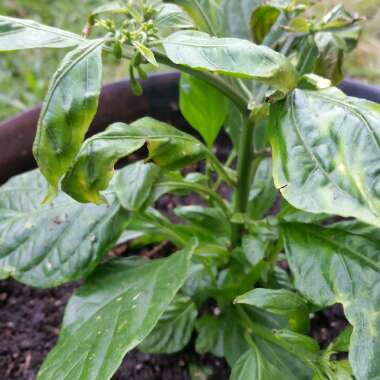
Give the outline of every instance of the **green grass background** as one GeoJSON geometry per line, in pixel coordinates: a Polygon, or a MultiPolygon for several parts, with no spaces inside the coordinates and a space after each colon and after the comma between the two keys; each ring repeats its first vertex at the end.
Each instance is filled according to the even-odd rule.
{"type": "MultiPolygon", "coordinates": [[[[24,110],[34,105],[43,99],[50,78],[54,72],[64,52],[52,49],[2,54],[0,58],[0,121],[24,110]]],[[[0,14],[33,19],[51,25],[68,29],[75,32],[80,32],[85,24],[88,13],[107,0],[0,0],[0,14]]],[[[372,84],[380,84],[380,0],[343,0],[344,5],[350,10],[364,15],[367,19],[364,25],[363,37],[359,46],[346,61],[346,74],[372,84]]],[[[119,62],[111,57],[106,58],[104,81],[106,82],[126,77],[128,69],[125,62],[119,62]]],[[[320,0],[310,11],[316,14],[321,14],[337,4],[337,0],[320,0]]]]}

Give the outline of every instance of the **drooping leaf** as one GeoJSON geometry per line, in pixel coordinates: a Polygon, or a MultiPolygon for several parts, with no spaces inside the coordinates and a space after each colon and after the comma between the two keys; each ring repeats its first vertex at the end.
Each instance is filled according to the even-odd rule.
{"type": "Polygon", "coordinates": [[[118,239],[126,225],[127,216],[113,196],[107,195],[110,207],[79,204],[64,194],[60,194],[50,205],[40,205],[47,188],[46,182],[37,170],[15,177],[0,188],[0,278],[6,278],[10,276],[28,285],[38,287],[50,287],[79,279],[89,274],[118,239]]]}
{"type": "Polygon", "coordinates": [[[321,91],[311,91],[297,90],[289,96],[286,102],[281,102],[271,109],[271,141],[273,152],[273,173],[275,185],[279,189],[286,200],[296,208],[313,213],[336,214],[345,217],[355,217],[367,223],[380,227],[380,178],[378,174],[380,158],[380,106],[368,101],[347,97],[335,88],[321,91]]]}
{"type": "Polygon", "coordinates": [[[176,169],[201,159],[208,155],[205,146],[192,136],[182,132],[171,126],[148,117],[144,117],[130,124],[118,123],[113,124],[104,131],[88,139],[83,145],[73,165],[64,178],[62,184],[63,190],[75,199],[81,202],[87,202],[102,203],[103,201],[100,191],[106,189],[110,180],[113,176],[115,163],[121,158],[130,154],[147,144],[150,158],[159,166],[170,169],[176,169]]]}
{"type": "Polygon", "coordinates": [[[190,125],[198,131],[205,141],[208,147],[211,147],[215,140],[226,118],[228,110],[228,103],[226,98],[220,92],[210,85],[194,76],[186,74],[181,74],[180,87],[180,108],[181,112],[190,125]]]}
{"type": "Polygon", "coordinates": [[[108,380],[117,369],[126,353],[142,342],[145,337],[150,333],[176,294],[186,278],[191,256],[196,245],[192,241],[185,249],[167,258],[146,262],[132,258],[115,260],[101,266],[80,289],[75,292],[66,309],[61,334],[58,343],[49,354],[38,374],[37,380],[59,379],[64,380],[108,380]]]}
{"type": "Polygon", "coordinates": [[[178,352],[184,348],[189,343],[197,315],[197,309],[190,297],[183,295],[177,295],[162,315],[154,329],[143,341],[139,346],[139,349],[144,352],[153,353],[163,353],[168,354],[178,352]]]}
{"type": "Polygon", "coordinates": [[[60,48],[73,47],[85,43],[85,39],[78,35],[67,31],[37,23],[37,22],[30,20],[14,18],[0,15],[0,51],[10,51],[37,48],[60,48]]]}
{"type": "Polygon", "coordinates": [[[120,202],[125,209],[133,211],[137,211],[141,209],[150,195],[150,191],[160,175],[160,168],[153,164],[146,164],[142,161],[137,162],[127,166],[118,172],[115,181],[115,188],[116,194],[120,202]]]}
{"type": "Polygon", "coordinates": [[[353,327],[353,331],[350,341],[349,357],[353,370],[355,378],[359,380],[377,380],[380,369],[377,358],[380,353],[380,341],[377,334],[380,324],[378,312],[380,305],[379,287],[380,275],[379,240],[361,236],[334,228],[325,228],[313,225],[291,224],[284,224],[281,229],[290,266],[295,279],[295,285],[302,294],[312,302],[321,307],[337,303],[342,303],[347,318],[353,327]]]}
{"type": "Polygon", "coordinates": [[[240,303],[252,305],[266,310],[275,314],[284,315],[289,315],[293,313],[307,308],[307,302],[300,296],[294,292],[284,289],[272,289],[256,288],[251,291],[236,298],[235,303],[240,303]]]}
{"type": "Polygon", "coordinates": [[[297,74],[291,62],[284,56],[267,47],[256,45],[246,40],[231,38],[220,38],[212,37],[206,33],[194,31],[179,31],[166,38],[163,43],[166,52],[170,60],[175,63],[186,65],[198,70],[206,70],[212,72],[241,78],[254,79],[267,84],[285,93],[289,92],[296,86],[297,80],[297,74]]]}
{"type": "Polygon", "coordinates": [[[40,114],[37,132],[33,147],[33,153],[41,171],[53,189],[57,188],[59,180],[71,165],[78,151],[97,109],[98,102],[101,86],[102,66],[101,53],[104,40],[94,40],[81,46],[67,54],[53,77],[40,114]]]}
{"type": "Polygon", "coordinates": [[[272,162],[270,158],[266,156],[260,163],[257,169],[254,177],[252,181],[249,194],[248,205],[248,213],[251,218],[256,219],[261,219],[268,210],[272,207],[277,195],[277,191],[273,183],[272,174],[271,176],[272,168],[272,162]]]}

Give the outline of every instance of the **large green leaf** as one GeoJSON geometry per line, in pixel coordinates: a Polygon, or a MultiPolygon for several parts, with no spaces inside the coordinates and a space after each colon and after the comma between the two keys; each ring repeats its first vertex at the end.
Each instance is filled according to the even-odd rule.
{"type": "Polygon", "coordinates": [[[59,195],[51,204],[42,206],[41,202],[47,189],[46,182],[37,170],[15,177],[0,188],[0,278],[13,277],[19,281],[31,286],[42,287],[50,287],[81,278],[90,273],[112,246],[116,243],[126,224],[126,214],[112,196],[108,196],[110,207],[79,204],[63,194],[59,195]]]}
{"type": "Polygon", "coordinates": [[[33,147],[33,153],[41,171],[52,187],[56,188],[61,177],[71,165],[78,151],[97,109],[101,85],[102,68],[101,53],[104,40],[95,40],[81,46],[67,54],[54,76],[51,83],[41,111],[36,138],[33,147]]]}
{"type": "Polygon", "coordinates": [[[0,15],[0,51],[10,51],[35,48],[57,48],[74,47],[87,41],[79,35],[55,28],[44,25],[31,20],[14,18],[0,15]]]}
{"type": "Polygon", "coordinates": [[[380,283],[380,241],[376,238],[362,237],[337,228],[325,228],[313,225],[293,224],[283,224],[281,228],[290,267],[295,279],[295,284],[299,291],[313,303],[323,307],[337,302],[342,303],[348,320],[353,326],[349,356],[355,377],[359,380],[379,380],[380,364],[377,359],[380,354],[380,340],[378,334],[380,327],[380,319],[378,311],[380,306],[380,296],[378,291],[380,283]]]}
{"type": "Polygon", "coordinates": [[[187,74],[182,74],[180,82],[180,109],[183,115],[190,125],[199,132],[209,147],[211,147],[215,140],[226,118],[228,111],[228,103],[226,98],[220,92],[210,85],[194,76],[187,74]]]}
{"type": "Polygon", "coordinates": [[[191,256],[196,246],[192,241],[185,249],[167,258],[147,262],[142,259],[137,260],[133,258],[114,260],[100,267],[89,279],[85,285],[75,292],[66,309],[61,334],[58,343],[50,353],[40,369],[37,379],[42,380],[58,379],[63,380],[108,380],[117,369],[126,353],[142,342],[145,337],[150,333],[186,279],[191,256]]]}
{"type": "Polygon", "coordinates": [[[114,123],[103,132],[96,135],[85,141],[73,165],[64,178],[62,184],[63,190],[75,199],[81,202],[101,203],[105,201],[99,191],[106,189],[114,172],[114,165],[119,159],[132,153],[147,144],[150,158],[159,166],[170,169],[176,169],[201,159],[207,155],[207,148],[193,137],[171,126],[148,117],[144,117],[128,125],[123,123],[114,123]]]}
{"type": "Polygon", "coordinates": [[[139,346],[139,349],[144,352],[155,353],[164,353],[168,354],[177,352],[181,350],[189,343],[197,315],[197,309],[190,297],[183,295],[177,295],[161,317],[158,323],[153,330],[143,341],[139,346]]]}
{"type": "Polygon", "coordinates": [[[271,142],[273,150],[273,173],[275,185],[290,204],[299,209],[313,213],[324,213],[335,214],[346,217],[354,217],[379,227],[380,221],[380,106],[375,103],[346,96],[337,89],[329,89],[324,91],[311,91],[297,90],[288,97],[287,101],[281,102],[272,108],[271,135],[271,142]]]}
{"type": "Polygon", "coordinates": [[[169,59],[175,63],[186,65],[198,70],[205,70],[217,73],[241,78],[254,79],[270,85],[279,90],[286,93],[292,90],[297,84],[297,74],[291,62],[284,56],[267,47],[256,45],[246,40],[231,38],[220,38],[212,37],[206,33],[194,31],[179,31],[164,39],[163,44],[169,59]]]}

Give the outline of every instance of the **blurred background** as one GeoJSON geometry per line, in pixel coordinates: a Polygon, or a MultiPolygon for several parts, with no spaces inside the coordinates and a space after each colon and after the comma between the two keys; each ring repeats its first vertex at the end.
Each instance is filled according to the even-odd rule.
{"type": "MultiPolygon", "coordinates": [[[[65,52],[51,49],[1,54],[0,59],[0,121],[25,110],[41,101],[44,96],[50,78],[65,52]]],[[[371,84],[380,84],[380,0],[321,0],[308,11],[316,15],[323,14],[336,4],[341,3],[350,11],[359,13],[367,18],[363,25],[364,29],[362,39],[358,47],[346,62],[345,70],[348,76],[359,79],[371,84]]],[[[0,0],[0,14],[17,17],[34,19],[43,23],[80,33],[91,10],[104,3],[108,0],[0,0]]],[[[128,68],[126,64],[108,56],[104,68],[105,74],[103,82],[107,82],[127,77],[128,73],[128,68]]]]}

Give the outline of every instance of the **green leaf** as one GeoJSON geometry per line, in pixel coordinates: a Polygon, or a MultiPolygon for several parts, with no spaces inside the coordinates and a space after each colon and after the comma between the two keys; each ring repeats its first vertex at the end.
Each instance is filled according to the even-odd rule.
{"type": "Polygon", "coordinates": [[[272,175],[272,162],[271,158],[267,157],[262,159],[259,164],[253,179],[252,180],[249,194],[248,205],[248,214],[251,218],[256,219],[261,219],[265,214],[273,205],[276,198],[277,192],[276,188],[274,186],[272,175]]]}
{"type": "Polygon", "coordinates": [[[153,353],[157,354],[162,353],[169,354],[177,352],[181,350],[189,343],[197,315],[197,309],[190,297],[183,295],[177,295],[162,315],[158,323],[153,330],[143,341],[139,346],[139,349],[144,352],[153,353]]]}
{"type": "Polygon", "coordinates": [[[256,235],[250,234],[252,235],[244,235],[242,239],[242,249],[245,257],[252,266],[257,265],[260,261],[264,259],[267,247],[268,247],[269,241],[265,239],[260,235],[256,235]]]}
{"type": "Polygon", "coordinates": [[[262,3],[262,0],[223,0],[222,3],[223,13],[225,20],[225,35],[228,37],[233,37],[242,38],[247,40],[251,38],[250,27],[250,23],[251,15],[255,8],[262,3]]]}
{"type": "Polygon", "coordinates": [[[271,109],[271,141],[273,152],[273,174],[275,185],[290,204],[299,209],[313,213],[326,213],[355,218],[378,227],[380,226],[380,183],[377,172],[380,168],[380,106],[368,101],[347,97],[338,90],[334,88],[322,91],[311,91],[297,90],[289,96],[286,102],[280,102],[271,109]]]}
{"type": "Polygon", "coordinates": [[[214,354],[215,356],[222,357],[224,356],[224,336],[223,332],[224,328],[224,320],[218,316],[205,315],[198,319],[196,323],[196,327],[198,334],[195,345],[196,353],[203,354],[209,352],[214,354]]]}
{"type": "Polygon", "coordinates": [[[216,34],[220,34],[223,28],[222,17],[223,13],[219,5],[219,0],[197,0],[197,4],[194,0],[164,0],[165,2],[177,4],[179,6],[190,16],[194,23],[197,29],[206,32],[215,32],[216,34]]]}
{"type": "Polygon", "coordinates": [[[198,320],[196,324],[196,328],[198,332],[198,336],[195,345],[196,351],[201,354],[210,352],[219,357],[225,357],[231,367],[248,348],[248,346],[244,338],[244,331],[238,322],[235,311],[231,309],[227,309],[223,314],[217,316],[205,315],[198,320]]]}
{"type": "Polygon", "coordinates": [[[267,84],[285,93],[291,91],[297,85],[297,74],[291,62],[284,56],[267,47],[256,45],[246,40],[231,38],[220,38],[212,37],[205,33],[193,31],[179,31],[164,39],[163,44],[166,52],[170,60],[177,64],[182,64],[198,70],[206,70],[212,72],[240,78],[254,79],[267,84]]]}
{"type": "Polygon", "coordinates": [[[188,74],[182,73],[180,83],[180,109],[183,115],[190,125],[198,131],[205,141],[208,147],[211,147],[215,140],[226,118],[228,110],[228,103],[226,97],[217,90],[202,80],[188,74]]]}
{"type": "Polygon", "coordinates": [[[307,302],[302,297],[295,293],[285,289],[277,289],[279,290],[271,289],[257,288],[236,298],[234,302],[246,304],[258,307],[275,314],[284,315],[289,315],[291,314],[307,308],[307,302]]]}
{"type": "Polygon", "coordinates": [[[353,330],[352,326],[349,326],[337,337],[331,345],[331,351],[342,352],[348,352],[349,350],[350,341],[353,330]]]}
{"type": "Polygon", "coordinates": [[[155,17],[155,25],[158,29],[161,35],[165,36],[176,30],[183,29],[193,29],[195,26],[193,21],[188,14],[183,11],[180,7],[174,4],[162,4],[157,13],[155,17]]]}
{"type": "Polygon", "coordinates": [[[158,64],[155,58],[154,54],[151,49],[148,48],[139,42],[137,41],[133,41],[133,45],[137,50],[148,62],[154,66],[158,67],[158,64]]]}
{"type": "Polygon", "coordinates": [[[255,337],[249,350],[244,353],[235,364],[232,369],[230,380],[310,380],[311,376],[310,371],[293,356],[289,353],[278,346],[262,339],[255,337]]]}
{"type": "Polygon", "coordinates": [[[349,358],[353,369],[354,375],[357,380],[377,380],[380,369],[380,365],[376,358],[380,355],[380,341],[377,334],[380,324],[380,319],[378,312],[380,305],[380,299],[378,291],[380,281],[379,240],[359,236],[336,228],[325,228],[313,225],[291,224],[283,224],[281,229],[290,267],[295,278],[295,285],[302,294],[312,302],[321,307],[342,302],[346,316],[353,328],[350,344],[349,358]]]}
{"type": "Polygon", "coordinates": [[[41,201],[47,189],[46,182],[37,170],[13,178],[0,188],[0,278],[13,277],[19,281],[34,287],[48,287],[57,286],[65,282],[77,280],[89,274],[95,267],[106,253],[111,249],[118,239],[126,225],[127,215],[120,207],[118,202],[111,196],[107,196],[110,207],[79,204],[62,193],[49,205],[41,205],[41,201]]]}
{"type": "Polygon", "coordinates": [[[196,246],[192,241],[185,249],[167,258],[146,262],[132,258],[115,260],[101,266],[80,289],[75,292],[66,309],[61,334],[58,343],[49,354],[38,374],[37,380],[59,379],[64,380],[106,380],[110,379],[119,366],[126,353],[141,343],[146,336],[150,333],[179,290],[186,278],[191,256],[196,246]]]}
{"type": "Polygon", "coordinates": [[[200,206],[196,205],[189,206],[184,206],[178,207],[174,210],[176,215],[192,225],[204,230],[205,233],[211,235],[211,239],[217,241],[223,245],[228,245],[230,240],[231,230],[231,226],[224,213],[220,209],[200,206]]]}
{"type": "Polygon", "coordinates": [[[142,160],[135,163],[128,165],[117,173],[115,180],[115,188],[116,194],[121,204],[126,210],[137,211],[143,208],[150,195],[151,190],[160,175],[160,168],[153,164],[145,164],[142,160]]]}
{"type": "Polygon", "coordinates": [[[36,48],[59,48],[74,47],[84,43],[87,41],[80,36],[60,29],[47,26],[30,20],[8,17],[0,15],[0,51],[11,51],[36,48]]]}
{"type": "Polygon", "coordinates": [[[277,7],[267,4],[262,4],[256,8],[252,14],[251,19],[251,26],[252,30],[253,38],[256,43],[261,44],[268,33],[272,28],[282,11],[277,7]]]}
{"type": "Polygon", "coordinates": [[[97,16],[103,15],[108,13],[112,14],[125,13],[129,10],[128,9],[127,7],[122,5],[117,1],[112,1],[98,7],[94,10],[91,13],[88,19],[90,24],[94,24],[95,20],[99,17],[97,16]]]}
{"type": "Polygon", "coordinates": [[[81,46],[67,54],[53,77],[40,114],[37,133],[33,147],[33,153],[41,171],[52,187],[56,189],[61,176],[67,171],[78,152],[85,135],[96,112],[101,86],[102,67],[101,54],[104,40],[95,40],[81,46]]]}
{"type": "Polygon", "coordinates": [[[114,172],[114,165],[119,159],[136,151],[147,144],[150,158],[159,166],[170,169],[176,169],[204,158],[207,154],[206,148],[197,139],[166,124],[145,116],[129,125],[122,123],[114,123],[103,132],[96,135],[85,141],[73,165],[64,178],[62,184],[63,190],[75,199],[81,202],[101,203],[104,201],[100,191],[106,189],[114,172]]]}

